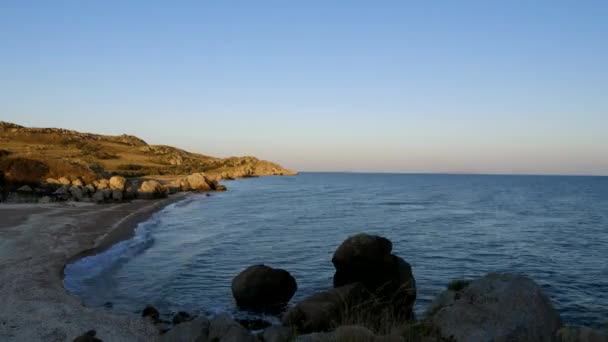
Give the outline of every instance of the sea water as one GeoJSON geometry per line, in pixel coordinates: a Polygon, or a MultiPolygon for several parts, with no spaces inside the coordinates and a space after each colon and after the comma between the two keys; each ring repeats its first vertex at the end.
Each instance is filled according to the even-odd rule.
{"type": "Polygon", "coordinates": [[[331,286],[334,269],[330,258],[340,243],[350,235],[363,232],[385,236],[393,242],[393,252],[411,264],[418,288],[416,311],[421,315],[432,299],[442,291],[450,280],[477,277],[491,271],[525,273],[541,285],[568,324],[599,326],[608,322],[608,177],[457,175],[323,173],[303,173],[297,176],[254,178],[225,182],[230,191],[208,195],[198,194],[168,206],[138,226],[134,237],[118,244],[101,254],[79,260],[65,268],[65,287],[89,306],[121,311],[138,311],[147,304],[154,304],[165,314],[182,310],[198,312],[228,312],[237,316],[246,314],[236,308],[230,289],[233,277],[248,266],[261,263],[288,270],[297,279],[298,289],[291,303],[331,286]]]}

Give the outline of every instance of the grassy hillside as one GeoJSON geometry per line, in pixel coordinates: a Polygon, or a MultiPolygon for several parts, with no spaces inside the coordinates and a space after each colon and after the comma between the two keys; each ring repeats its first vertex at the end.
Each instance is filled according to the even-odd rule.
{"type": "Polygon", "coordinates": [[[204,172],[219,179],[271,175],[286,175],[296,173],[271,162],[259,160],[254,157],[242,157],[220,158],[189,152],[174,147],[163,145],[150,145],[140,138],[128,135],[112,136],[94,134],[54,128],[27,128],[14,124],[0,121],[0,171],[7,180],[22,183],[26,183],[67,176],[79,176],[86,180],[115,175],[134,177],[157,175],[182,175],[197,172],[204,172]]]}

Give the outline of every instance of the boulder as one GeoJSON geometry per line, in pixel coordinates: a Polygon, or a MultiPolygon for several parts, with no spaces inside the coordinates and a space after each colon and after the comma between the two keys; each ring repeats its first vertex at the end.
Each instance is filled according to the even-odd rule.
{"type": "Polygon", "coordinates": [[[125,187],[127,183],[127,179],[121,176],[112,176],[109,180],[109,185],[110,189],[115,190],[120,190],[121,192],[125,190],[125,187]]]}
{"type": "Polygon", "coordinates": [[[77,337],[72,341],[74,342],[102,342],[102,340],[96,337],[96,331],[94,330],[90,330],[85,333],[84,334],[77,337]]]}
{"type": "Polygon", "coordinates": [[[272,326],[267,328],[262,332],[258,334],[258,339],[264,342],[290,342],[294,340],[296,336],[296,332],[293,328],[289,327],[277,326],[272,326]]]}
{"type": "Polygon", "coordinates": [[[392,254],[392,243],[386,238],[374,235],[364,234],[357,234],[346,239],[335,252],[332,261],[336,269],[333,280],[335,288],[349,284],[360,282],[380,301],[390,304],[394,315],[404,320],[414,319],[413,308],[416,297],[416,286],[410,265],[400,257],[392,254]]]}
{"type": "Polygon", "coordinates": [[[142,183],[138,191],[138,197],[145,199],[153,199],[165,197],[167,196],[167,191],[164,186],[155,180],[147,180],[142,183]]]}
{"type": "Polygon", "coordinates": [[[68,187],[64,185],[52,193],[55,198],[56,199],[60,201],[65,201],[69,199],[70,195],[70,193],[68,187]]]}
{"type": "Polygon", "coordinates": [[[458,341],[553,341],[561,324],[560,316],[538,284],[525,276],[505,273],[491,273],[483,277],[475,280],[459,291],[448,290],[438,298],[439,303],[433,303],[427,315],[427,319],[439,329],[441,335],[445,338],[453,338],[458,341]]]}
{"type": "Polygon", "coordinates": [[[248,330],[253,331],[257,331],[262,330],[271,326],[272,324],[266,320],[259,318],[245,318],[243,319],[236,319],[236,321],[248,330]]]}
{"type": "Polygon", "coordinates": [[[71,185],[71,180],[66,177],[60,177],[58,180],[61,184],[67,186],[71,185]]]}
{"type": "Polygon", "coordinates": [[[112,191],[112,195],[111,196],[114,201],[122,201],[123,199],[123,191],[118,189],[113,189],[115,190],[110,190],[112,191]]]}
{"type": "Polygon", "coordinates": [[[175,325],[192,320],[193,318],[188,312],[182,311],[177,312],[172,319],[172,323],[175,325]]]}
{"type": "Polygon", "coordinates": [[[84,198],[84,194],[82,188],[79,186],[71,186],[69,189],[69,191],[74,201],[82,201],[84,198]]]}
{"type": "Polygon", "coordinates": [[[127,182],[125,189],[123,193],[123,199],[128,200],[133,199],[137,197],[137,190],[136,186],[135,186],[129,182],[127,182]]]}
{"type": "Polygon", "coordinates": [[[350,320],[349,315],[355,312],[352,308],[363,308],[372,296],[362,283],[355,283],[344,286],[317,293],[308,297],[289,309],[283,317],[282,322],[284,326],[292,326],[296,328],[299,333],[307,333],[325,331],[331,330],[350,320]]]}
{"type": "Polygon", "coordinates": [[[74,186],[82,187],[86,184],[85,183],[80,177],[76,177],[71,181],[71,185],[74,186]]]}
{"type": "Polygon", "coordinates": [[[213,189],[212,182],[207,179],[204,173],[195,173],[186,177],[188,183],[191,190],[200,191],[208,191],[213,189]]]}
{"type": "Polygon", "coordinates": [[[208,341],[229,342],[256,342],[257,340],[249,331],[225,314],[220,314],[211,321],[209,330],[208,341]]]}
{"type": "Polygon", "coordinates": [[[24,185],[20,187],[16,190],[19,193],[27,194],[31,194],[33,193],[33,189],[29,186],[28,185],[24,185]]]}
{"type": "Polygon", "coordinates": [[[159,322],[160,320],[160,315],[159,311],[155,307],[151,305],[147,305],[142,311],[142,317],[151,319],[154,322],[159,322]]]}
{"type": "Polygon", "coordinates": [[[568,326],[560,329],[557,334],[557,341],[560,342],[608,342],[608,332],[593,329],[585,327],[572,327],[568,326]]]}
{"type": "Polygon", "coordinates": [[[215,190],[218,191],[225,191],[227,190],[226,186],[218,184],[215,184],[215,190]]]}
{"type": "Polygon", "coordinates": [[[336,342],[340,341],[357,342],[376,342],[376,337],[374,333],[368,329],[364,327],[356,325],[347,325],[338,327],[335,331],[323,333],[314,333],[298,336],[294,341],[303,342],[336,342]]]}
{"type": "Polygon", "coordinates": [[[58,185],[62,184],[59,180],[52,178],[47,178],[46,181],[46,183],[50,184],[54,184],[58,185]]]}
{"type": "Polygon", "coordinates": [[[163,342],[183,342],[206,341],[209,334],[210,322],[204,317],[199,317],[189,321],[183,322],[161,336],[160,341],[163,342]]]}
{"type": "Polygon", "coordinates": [[[282,269],[277,269],[264,265],[252,265],[241,272],[232,280],[232,292],[238,306],[249,309],[263,311],[272,311],[283,308],[289,301],[297,290],[297,285],[295,280],[290,273],[282,269]]]}
{"type": "Polygon", "coordinates": [[[98,190],[103,189],[109,189],[110,187],[109,181],[106,179],[102,179],[98,180],[96,185],[95,185],[98,190]]]}
{"type": "Polygon", "coordinates": [[[94,194],[96,191],[96,189],[94,185],[92,184],[87,184],[85,187],[87,192],[90,194],[94,194]]]}
{"type": "Polygon", "coordinates": [[[190,185],[187,178],[186,177],[183,177],[176,179],[169,184],[172,186],[180,189],[180,191],[189,191],[190,189],[190,185]]]}

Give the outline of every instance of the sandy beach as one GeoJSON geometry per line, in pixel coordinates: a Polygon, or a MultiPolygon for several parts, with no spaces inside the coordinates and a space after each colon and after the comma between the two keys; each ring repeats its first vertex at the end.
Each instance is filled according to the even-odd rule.
{"type": "Polygon", "coordinates": [[[71,202],[48,204],[0,204],[0,295],[2,306],[0,313],[0,341],[69,341],[91,329],[96,330],[98,337],[105,341],[154,341],[157,336],[156,329],[136,314],[126,315],[84,307],[79,299],[69,294],[63,287],[63,270],[66,263],[78,257],[96,253],[131,235],[136,225],[166,205],[187,197],[187,193],[180,193],[166,199],[153,201],[137,200],[127,203],[100,205],[88,203],[71,202]]]}

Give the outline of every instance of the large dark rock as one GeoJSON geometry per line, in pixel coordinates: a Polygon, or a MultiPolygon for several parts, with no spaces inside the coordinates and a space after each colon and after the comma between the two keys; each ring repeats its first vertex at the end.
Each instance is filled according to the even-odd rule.
{"type": "Polygon", "coordinates": [[[147,305],[142,311],[142,317],[146,318],[147,317],[153,322],[159,322],[160,320],[160,315],[159,311],[155,307],[151,305],[147,305]]]}
{"type": "Polygon", "coordinates": [[[255,265],[249,267],[237,275],[232,282],[232,292],[238,306],[252,310],[265,311],[275,311],[284,307],[289,301],[297,290],[297,285],[295,280],[288,271],[280,269],[275,269],[271,267],[263,265],[255,265]]]}
{"type": "Polygon", "coordinates": [[[103,342],[102,340],[96,337],[96,332],[95,330],[91,330],[89,331],[88,331],[82,335],[77,337],[72,341],[74,342],[103,342]]]}
{"type": "Polygon", "coordinates": [[[206,341],[208,337],[210,328],[210,322],[204,317],[196,317],[198,318],[185,322],[183,322],[167,332],[160,337],[160,342],[183,342],[206,341]]]}
{"type": "Polygon", "coordinates": [[[338,248],[334,254],[332,261],[336,269],[334,276],[334,288],[358,282],[363,284],[379,301],[384,302],[391,306],[393,314],[405,320],[413,318],[413,308],[416,297],[416,286],[410,265],[401,258],[392,254],[392,242],[383,237],[366,234],[357,234],[346,239],[338,248]]]}
{"type": "Polygon", "coordinates": [[[257,339],[244,327],[225,314],[220,314],[213,319],[210,323],[208,338],[205,340],[200,338],[196,341],[208,341],[231,342],[257,342],[257,339]]]}
{"type": "Polygon", "coordinates": [[[560,316],[538,284],[525,276],[503,273],[491,273],[483,277],[473,281],[465,287],[457,291],[449,290],[440,295],[430,307],[427,313],[427,320],[436,326],[444,338],[452,338],[458,341],[551,341],[555,340],[557,331],[561,326],[560,316]]]}
{"type": "Polygon", "coordinates": [[[371,295],[362,283],[357,283],[317,293],[304,299],[299,303],[288,310],[282,319],[283,325],[295,327],[299,333],[307,333],[331,330],[350,321],[349,315],[356,313],[370,300],[371,295]]]}

